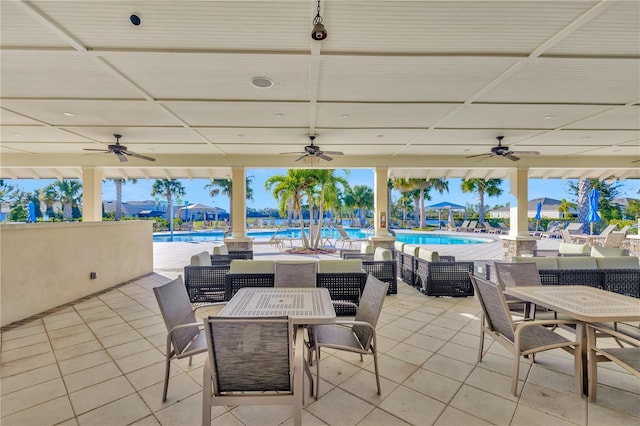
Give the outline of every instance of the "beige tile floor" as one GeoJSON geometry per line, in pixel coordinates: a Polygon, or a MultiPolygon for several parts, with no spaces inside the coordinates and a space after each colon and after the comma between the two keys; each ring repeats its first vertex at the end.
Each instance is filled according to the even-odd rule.
{"type": "MultiPolygon", "coordinates": [[[[362,364],[357,356],[325,350],[321,362],[321,396],[317,401],[307,396],[303,417],[304,425],[538,425],[640,425],[640,381],[610,365],[600,365],[598,403],[590,403],[573,392],[572,361],[565,352],[558,350],[537,355],[534,366],[527,360],[521,360],[519,396],[510,395],[511,354],[487,338],[488,353],[482,362],[476,362],[479,322],[479,306],[475,298],[452,299],[427,297],[403,283],[399,283],[398,295],[387,297],[378,326],[382,395],[376,395],[372,361],[368,356],[362,364]]],[[[163,356],[166,332],[151,289],[178,275],[191,254],[208,248],[207,243],[167,243],[155,245],[155,273],[2,330],[0,385],[0,425],[127,425],[195,425],[200,423],[201,385],[204,356],[197,356],[190,367],[187,360],[173,362],[168,401],[162,404],[163,356]]],[[[292,425],[292,419],[287,407],[213,408],[212,425],[292,425]]],[[[476,259],[492,259],[500,253],[489,243],[475,249],[476,259]]],[[[256,257],[267,258],[279,255],[266,246],[256,245],[256,257]]]]}

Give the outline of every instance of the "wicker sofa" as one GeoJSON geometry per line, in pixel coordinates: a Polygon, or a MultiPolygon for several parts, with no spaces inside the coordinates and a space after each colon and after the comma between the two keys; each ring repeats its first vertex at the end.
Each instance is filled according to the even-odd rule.
{"type": "Polygon", "coordinates": [[[440,256],[438,252],[397,242],[394,245],[394,255],[399,273],[403,281],[416,287],[425,294],[431,296],[464,297],[474,295],[469,273],[474,271],[474,262],[456,262],[454,256],[440,256]]]}
{"type": "Polygon", "coordinates": [[[343,259],[362,259],[362,268],[368,273],[382,281],[389,283],[388,294],[397,294],[397,267],[392,255],[392,251],[378,246],[373,253],[369,252],[369,248],[367,244],[363,244],[361,250],[344,250],[340,252],[343,259]]]}
{"type": "Polygon", "coordinates": [[[231,262],[231,260],[238,259],[253,259],[253,250],[229,251],[226,243],[218,243],[213,246],[211,257],[212,264],[227,263],[227,264],[231,262]]]}
{"type": "Polygon", "coordinates": [[[226,289],[225,278],[230,269],[230,261],[218,262],[212,262],[211,255],[207,252],[201,252],[191,257],[190,265],[184,266],[184,279],[187,292],[192,303],[204,303],[217,302],[226,300],[226,289]]]}
{"type": "MultiPolygon", "coordinates": [[[[542,285],[587,285],[634,297],[640,297],[640,259],[632,256],[611,256],[607,257],[585,256],[577,257],[514,257],[512,262],[536,262],[542,285]]],[[[487,266],[491,280],[495,281],[495,269],[487,266]]]]}
{"type": "MultiPolygon", "coordinates": [[[[368,275],[363,269],[361,259],[331,260],[319,259],[316,278],[316,286],[327,288],[333,301],[353,302],[357,305],[368,275]]],[[[226,286],[225,300],[230,300],[239,289],[245,287],[271,287],[275,285],[275,270],[277,261],[269,260],[233,260],[230,265],[229,273],[225,276],[226,286]]],[[[341,315],[354,315],[356,310],[348,306],[336,306],[336,314],[341,315]]]]}

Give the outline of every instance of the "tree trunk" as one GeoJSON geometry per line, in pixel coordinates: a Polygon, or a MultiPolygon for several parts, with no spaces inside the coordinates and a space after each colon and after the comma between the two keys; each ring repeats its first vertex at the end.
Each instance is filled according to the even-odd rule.
{"type": "Polygon", "coordinates": [[[424,188],[420,188],[419,207],[420,205],[420,228],[424,229],[426,226],[425,210],[424,203],[424,188]]]}
{"type": "Polygon", "coordinates": [[[478,208],[479,214],[479,218],[478,222],[481,227],[484,223],[485,216],[484,199],[484,190],[480,189],[478,189],[479,205],[479,210],[478,208]]]}
{"type": "Polygon", "coordinates": [[[121,220],[122,212],[122,179],[115,179],[116,193],[116,203],[115,218],[116,222],[121,220]]]}
{"type": "Polygon", "coordinates": [[[72,211],[73,211],[71,202],[64,202],[63,209],[63,217],[65,221],[71,221],[73,215],[72,211]]]}

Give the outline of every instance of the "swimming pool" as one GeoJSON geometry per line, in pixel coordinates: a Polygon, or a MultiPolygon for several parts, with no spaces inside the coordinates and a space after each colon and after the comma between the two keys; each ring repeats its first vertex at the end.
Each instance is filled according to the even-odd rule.
{"type": "MultiPolygon", "coordinates": [[[[409,244],[479,244],[493,241],[485,238],[474,238],[434,233],[410,233],[396,232],[397,241],[403,242],[409,244]]],[[[193,242],[222,241],[224,231],[196,231],[192,232],[174,232],[173,237],[168,233],[157,233],[153,235],[153,242],[193,242]]],[[[251,230],[246,233],[250,237],[254,237],[258,241],[264,241],[270,239],[274,234],[273,230],[251,230]]],[[[371,235],[358,228],[344,228],[350,237],[356,239],[362,239],[371,235]]],[[[299,238],[301,234],[300,230],[295,228],[291,228],[278,231],[277,235],[281,237],[299,238]]],[[[334,229],[323,229],[323,236],[326,238],[339,238],[339,233],[334,229]]]]}

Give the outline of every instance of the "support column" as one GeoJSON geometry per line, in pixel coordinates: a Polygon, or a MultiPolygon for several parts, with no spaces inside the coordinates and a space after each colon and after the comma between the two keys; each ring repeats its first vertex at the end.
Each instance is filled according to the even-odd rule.
{"type": "Polygon", "coordinates": [[[225,238],[224,241],[230,251],[237,251],[252,250],[252,244],[253,238],[247,238],[246,221],[246,179],[244,167],[232,167],[231,203],[232,238],[225,238]]]}
{"type": "Polygon", "coordinates": [[[532,256],[537,242],[535,238],[529,236],[528,231],[528,168],[519,168],[510,174],[510,192],[516,199],[516,206],[511,206],[510,213],[510,229],[509,236],[500,237],[503,241],[503,260],[509,262],[513,257],[527,255],[532,256]]]}
{"type": "Polygon", "coordinates": [[[393,246],[394,237],[390,236],[388,230],[390,219],[388,208],[388,167],[376,167],[374,171],[374,220],[375,236],[369,238],[375,248],[379,246],[389,248],[393,246]]]}
{"type": "Polygon", "coordinates": [[[82,200],[83,204],[82,213],[82,222],[102,222],[102,169],[91,167],[82,167],[82,177],[83,191],[82,200]]]}

